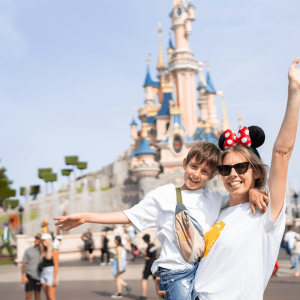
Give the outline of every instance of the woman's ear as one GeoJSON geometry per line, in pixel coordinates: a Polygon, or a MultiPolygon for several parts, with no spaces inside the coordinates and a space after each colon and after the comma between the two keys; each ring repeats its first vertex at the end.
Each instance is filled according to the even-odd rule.
{"type": "Polygon", "coordinates": [[[183,163],[183,168],[185,171],[187,164],[187,158],[184,158],[183,163]]]}

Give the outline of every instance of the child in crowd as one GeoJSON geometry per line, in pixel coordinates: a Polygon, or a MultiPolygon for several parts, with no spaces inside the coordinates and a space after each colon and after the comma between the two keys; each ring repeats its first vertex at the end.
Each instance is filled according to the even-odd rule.
{"type": "MultiPolygon", "coordinates": [[[[80,225],[85,223],[116,224],[127,224],[132,223],[138,231],[142,231],[148,228],[158,228],[157,233],[157,237],[162,245],[161,253],[159,257],[153,264],[151,269],[152,273],[162,278],[161,283],[164,282],[162,287],[166,292],[166,299],[178,300],[191,299],[191,295],[193,287],[194,278],[198,263],[190,263],[184,260],[176,241],[174,226],[175,222],[175,212],[177,201],[175,186],[171,183],[157,188],[146,195],[143,200],[133,207],[123,212],[105,213],[91,213],[73,214],[68,216],[53,218],[58,221],[55,225],[60,226],[67,231],[80,225]],[[167,278],[165,282],[163,278],[167,278]]],[[[201,226],[205,234],[216,221],[222,208],[229,205],[229,196],[218,192],[207,189],[202,189],[203,185],[209,180],[213,179],[217,173],[217,168],[219,159],[220,151],[217,146],[212,143],[206,142],[201,142],[192,147],[187,156],[183,161],[184,175],[184,185],[180,188],[182,196],[182,202],[193,217],[201,226]]],[[[266,206],[265,201],[268,202],[268,198],[261,192],[253,188],[249,194],[249,200],[255,214],[255,204],[262,211],[266,210],[266,206]]]]}
{"type": "Polygon", "coordinates": [[[145,267],[143,273],[142,284],[141,282],[142,288],[142,296],[137,299],[138,300],[146,300],[147,298],[147,280],[150,275],[152,275],[153,279],[155,279],[155,276],[151,273],[151,269],[154,262],[156,258],[156,246],[152,243],[150,241],[150,236],[149,234],[145,234],[143,237],[143,239],[148,246],[147,245],[146,256],[146,262],[145,267]]]}
{"type": "Polygon", "coordinates": [[[112,262],[112,267],[113,267],[111,272],[113,276],[114,276],[116,281],[117,291],[114,295],[110,296],[113,298],[123,298],[122,293],[122,287],[124,286],[126,291],[124,295],[128,295],[131,291],[131,287],[121,278],[121,274],[122,274],[126,271],[127,265],[126,259],[127,257],[127,253],[123,245],[122,246],[121,237],[116,235],[115,239],[116,247],[116,251],[113,263],[112,262]]]}

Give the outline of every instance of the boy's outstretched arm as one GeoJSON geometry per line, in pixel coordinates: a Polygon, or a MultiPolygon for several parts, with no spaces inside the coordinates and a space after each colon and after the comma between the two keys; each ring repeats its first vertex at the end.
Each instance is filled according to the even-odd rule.
{"type": "Polygon", "coordinates": [[[110,224],[130,224],[131,222],[127,216],[122,212],[114,212],[110,213],[77,213],[62,217],[56,217],[52,219],[59,221],[54,225],[59,226],[60,229],[65,229],[63,230],[68,231],[81,225],[85,223],[89,223],[110,224]]]}

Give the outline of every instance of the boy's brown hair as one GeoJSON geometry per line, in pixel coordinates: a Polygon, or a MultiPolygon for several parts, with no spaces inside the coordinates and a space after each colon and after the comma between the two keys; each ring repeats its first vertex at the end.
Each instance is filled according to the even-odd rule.
{"type": "Polygon", "coordinates": [[[191,159],[195,157],[198,163],[200,164],[206,161],[208,166],[209,166],[211,171],[211,175],[210,178],[213,178],[217,173],[217,168],[221,151],[216,145],[210,142],[203,141],[203,142],[198,143],[191,148],[187,156],[187,159],[186,164],[188,164],[191,159]]]}

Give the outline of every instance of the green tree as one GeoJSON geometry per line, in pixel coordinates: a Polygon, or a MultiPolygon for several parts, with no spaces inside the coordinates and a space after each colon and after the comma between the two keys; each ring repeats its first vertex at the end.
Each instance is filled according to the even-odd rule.
{"type": "MultiPolygon", "coordinates": [[[[6,170],[3,166],[1,169],[0,167],[0,206],[4,206],[4,208],[7,208],[8,204],[12,201],[11,197],[15,197],[17,192],[10,187],[13,182],[10,180],[8,178],[6,174],[6,170]]],[[[15,200],[13,201],[15,202],[13,206],[15,206],[16,201],[18,202],[18,200],[15,200]]],[[[17,207],[18,205],[19,203],[17,203],[17,207]]]]}
{"type": "Polygon", "coordinates": [[[81,170],[83,176],[83,170],[87,169],[87,162],[79,162],[77,163],[77,167],[80,171],[81,170]]]}

